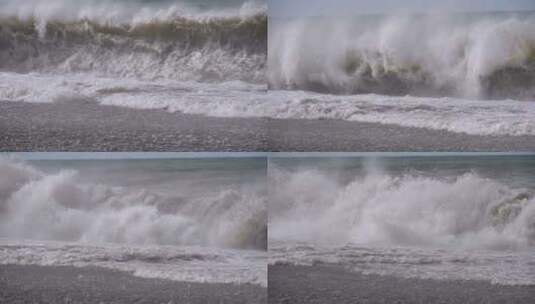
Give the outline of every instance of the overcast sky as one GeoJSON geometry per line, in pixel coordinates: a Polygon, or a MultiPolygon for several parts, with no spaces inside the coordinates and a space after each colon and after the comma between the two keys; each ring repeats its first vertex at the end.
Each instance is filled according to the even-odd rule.
{"type": "Polygon", "coordinates": [[[535,10],[535,0],[268,0],[270,16],[282,17],[297,16],[318,16],[372,14],[403,12],[455,11],[459,11],[463,12],[470,11],[506,11],[535,10]]]}

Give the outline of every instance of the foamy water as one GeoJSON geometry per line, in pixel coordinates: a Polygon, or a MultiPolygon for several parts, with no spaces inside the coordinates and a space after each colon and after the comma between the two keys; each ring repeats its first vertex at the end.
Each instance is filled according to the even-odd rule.
{"type": "Polygon", "coordinates": [[[531,12],[512,13],[420,14],[364,15],[352,17],[318,17],[283,19],[271,18],[269,40],[269,65],[268,78],[272,88],[303,89],[341,93],[409,94],[413,95],[430,94],[476,98],[491,96],[503,99],[518,97],[533,98],[535,35],[533,31],[535,24],[535,15],[531,12]]]}
{"type": "Polygon", "coordinates": [[[491,159],[452,157],[432,158],[398,158],[387,161],[388,166],[380,166],[384,160],[377,159],[373,162],[363,159],[329,161],[320,158],[308,163],[292,165],[287,161],[272,161],[269,169],[270,189],[274,189],[269,202],[269,233],[270,263],[284,263],[310,265],[321,263],[341,265],[359,272],[420,278],[482,280],[504,285],[535,284],[535,256],[532,251],[535,244],[535,196],[533,168],[535,158],[527,156],[506,156],[491,159]],[[527,165],[527,170],[519,168],[527,165]]]}
{"type": "Polygon", "coordinates": [[[27,0],[22,3],[16,0],[5,0],[0,4],[2,16],[15,16],[22,19],[33,18],[47,22],[53,20],[69,20],[74,21],[86,19],[98,21],[102,23],[125,24],[143,23],[153,21],[171,20],[181,17],[196,20],[205,20],[221,18],[238,17],[244,18],[266,12],[266,1],[197,1],[185,0],[181,1],[169,0],[140,1],[86,0],[82,1],[58,0],[27,0]]]}
{"type": "Polygon", "coordinates": [[[311,266],[316,265],[340,265],[350,270],[365,274],[390,275],[405,278],[414,278],[444,280],[473,280],[489,282],[501,285],[535,285],[535,254],[529,250],[521,252],[471,251],[463,251],[447,249],[422,249],[406,247],[372,247],[359,244],[349,244],[338,247],[321,247],[310,243],[296,244],[286,244],[282,242],[270,241],[270,249],[269,264],[285,264],[311,266]]]}
{"type": "Polygon", "coordinates": [[[240,80],[255,83],[263,83],[267,49],[267,22],[265,3],[252,1],[228,7],[216,3],[204,9],[198,8],[189,3],[164,1],[149,3],[98,1],[74,4],[70,1],[57,0],[52,2],[35,0],[26,2],[22,5],[17,1],[5,1],[0,4],[1,43],[0,48],[0,70],[21,73],[41,73],[46,75],[89,74],[107,78],[128,79],[214,82],[240,80]]]}
{"type": "Polygon", "coordinates": [[[374,21],[369,16],[356,19],[310,18],[291,20],[273,20],[270,24],[270,50],[267,50],[267,12],[265,3],[252,1],[229,7],[209,6],[202,9],[187,3],[162,1],[149,5],[102,1],[92,6],[74,6],[59,0],[50,5],[37,1],[18,7],[12,0],[3,4],[4,43],[0,49],[0,100],[31,102],[76,102],[81,100],[140,109],[154,109],[219,117],[267,117],[283,119],[334,119],[422,128],[475,135],[535,136],[533,82],[533,57],[535,38],[532,34],[533,16],[529,13],[429,16],[383,16],[374,21]],[[337,43],[325,43],[324,37],[336,38],[337,43]],[[438,34],[427,32],[426,28],[437,29],[438,34]],[[333,34],[324,35],[326,29],[333,34]]]}
{"type": "Polygon", "coordinates": [[[17,240],[2,238],[0,242],[0,265],[4,264],[54,266],[69,266],[80,267],[93,266],[128,272],[138,277],[164,279],[190,282],[215,283],[256,284],[267,287],[267,253],[263,251],[251,251],[201,247],[167,246],[132,246],[113,244],[105,244],[93,245],[85,243],[73,243],[65,242],[17,240]]]}
{"type": "Polygon", "coordinates": [[[535,18],[532,12],[497,13],[469,13],[366,15],[357,15],[353,17],[331,17],[271,18],[270,22],[267,77],[270,89],[270,104],[265,114],[271,117],[313,119],[336,119],[397,125],[478,135],[533,135],[535,130],[532,118],[535,110],[535,33],[535,18]]]}
{"type": "Polygon", "coordinates": [[[105,105],[123,106],[139,109],[160,109],[172,112],[220,117],[268,117],[282,119],[338,119],[350,121],[389,124],[478,135],[535,135],[535,122],[532,118],[535,114],[535,102],[508,100],[472,100],[448,97],[438,98],[404,96],[400,97],[370,94],[342,96],[302,91],[266,91],[266,85],[235,81],[209,84],[197,82],[155,81],[147,81],[131,79],[113,79],[91,75],[69,74],[65,75],[19,74],[3,72],[0,76],[4,81],[0,85],[0,99],[5,100],[28,102],[65,102],[92,101],[105,105]]]}
{"type": "Polygon", "coordinates": [[[206,83],[191,81],[146,81],[134,79],[115,79],[84,74],[77,74],[57,75],[0,73],[0,78],[4,79],[0,86],[0,99],[5,100],[23,102],[57,102],[75,103],[81,101],[89,101],[104,105],[122,106],[139,109],[161,109],[171,112],[226,117],[257,117],[263,115],[258,111],[266,102],[266,86],[261,84],[253,84],[240,81],[231,81],[219,83],[206,83]]]}
{"type": "Polygon", "coordinates": [[[0,164],[0,264],[98,266],[133,272],[139,276],[201,282],[224,282],[266,284],[265,269],[266,246],[265,167],[263,160],[248,159],[238,160],[159,159],[153,160],[111,160],[107,161],[77,160],[35,161],[31,163],[3,157],[0,164]]]}
{"type": "Polygon", "coordinates": [[[188,113],[211,114],[206,110],[218,105],[220,112],[232,113],[232,103],[243,105],[253,104],[266,89],[265,74],[267,55],[267,9],[265,1],[237,1],[222,3],[218,1],[198,3],[187,1],[154,1],[150,2],[114,1],[87,1],[76,3],[61,0],[47,1],[33,0],[22,3],[18,1],[2,1],[0,8],[0,100],[34,102],[75,102],[79,100],[92,100],[100,103],[138,108],[160,108],[188,113]]]}
{"type": "Polygon", "coordinates": [[[338,119],[350,121],[378,123],[446,131],[476,135],[535,135],[535,123],[532,118],[535,114],[535,102],[531,101],[501,100],[481,100],[446,97],[438,98],[405,96],[399,97],[373,94],[351,95],[340,95],[322,94],[305,91],[269,91],[270,102],[262,109],[266,116],[281,118],[314,119],[338,119]]]}

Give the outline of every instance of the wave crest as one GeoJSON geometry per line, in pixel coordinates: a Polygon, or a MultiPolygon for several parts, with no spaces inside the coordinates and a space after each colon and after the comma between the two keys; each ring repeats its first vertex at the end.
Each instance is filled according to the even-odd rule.
{"type": "Polygon", "coordinates": [[[261,194],[256,191],[241,190],[237,189],[224,191],[215,196],[192,198],[170,197],[144,190],[135,190],[124,188],[114,188],[103,185],[80,183],[76,171],[62,171],[57,174],[47,175],[17,161],[4,159],[0,159],[1,174],[0,183],[0,235],[4,237],[26,238],[48,240],[119,243],[145,245],[208,245],[225,247],[267,249],[267,233],[265,200],[261,194]]]}
{"type": "Polygon", "coordinates": [[[218,81],[229,80],[243,80],[261,83],[265,78],[264,73],[266,62],[267,40],[267,16],[264,12],[244,17],[237,16],[203,19],[192,19],[180,16],[161,20],[155,19],[132,23],[108,23],[92,19],[66,20],[43,20],[32,17],[25,19],[14,17],[0,18],[0,69],[21,72],[39,71],[48,72],[94,72],[103,76],[117,76],[156,79],[161,78],[180,80],[218,81]]]}
{"type": "Polygon", "coordinates": [[[342,94],[369,93],[404,95],[460,96],[474,98],[508,98],[533,99],[535,95],[533,88],[535,84],[535,18],[533,14],[449,16],[434,15],[377,17],[376,21],[364,16],[358,20],[319,18],[312,18],[293,20],[276,20],[270,26],[269,66],[268,79],[271,87],[277,89],[301,89],[342,94]]]}
{"type": "Polygon", "coordinates": [[[350,183],[341,185],[317,171],[288,172],[276,167],[270,181],[272,189],[277,189],[276,194],[270,202],[271,221],[270,226],[270,238],[277,240],[295,240],[323,244],[385,244],[472,248],[510,249],[515,248],[528,248],[535,245],[535,196],[533,192],[523,189],[513,189],[496,181],[481,177],[474,173],[469,173],[452,178],[444,179],[415,175],[392,176],[384,173],[371,173],[363,177],[357,177],[350,183]]]}

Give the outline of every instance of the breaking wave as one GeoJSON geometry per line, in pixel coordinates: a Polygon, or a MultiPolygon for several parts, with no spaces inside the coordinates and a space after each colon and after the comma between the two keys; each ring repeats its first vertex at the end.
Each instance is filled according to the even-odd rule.
{"type": "Polygon", "coordinates": [[[17,72],[93,72],[100,76],[152,79],[160,78],[178,80],[216,81],[241,80],[252,82],[265,82],[265,72],[267,45],[267,23],[266,6],[253,2],[246,2],[240,8],[200,11],[179,3],[169,3],[157,6],[145,6],[138,4],[103,1],[94,1],[84,5],[57,0],[51,2],[35,1],[21,5],[16,1],[10,1],[0,4],[0,69],[17,72]]]}
{"type": "Polygon", "coordinates": [[[312,170],[300,170],[292,173],[274,165],[270,170],[270,189],[275,189],[270,199],[270,239],[305,242],[323,245],[365,244],[382,246],[387,245],[448,248],[509,250],[532,248],[535,244],[535,194],[532,190],[514,189],[497,181],[471,173],[445,178],[437,178],[414,173],[397,176],[372,170],[364,176],[355,178],[351,182],[342,184],[320,172],[312,170]]]}
{"type": "Polygon", "coordinates": [[[473,98],[514,99],[535,99],[535,15],[531,13],[495,13],[497,14],[438,15],[361,16],[357,19],[333,18],[275,19],[270,22],[268,72],[269,87],[276,89],[300,89],[341,94],[370,93],[397,95],[452,96],[473,98]]]}
{"type": "Polygon", "coordinates": [[[62,171],[56,174],[47,175],[27,164],[4,157],[0,161],[0,236],[4,237],[42,240],[75,241],[90,243],[115,243],[141,245],[163,245],[210,246],[258,249],[267,249],[267,216],[264,196],[257,191],[242,189],[229,189],[212,196],[191,198],[165,196],[142,189],[117,188],[99,184],[89,184],[81,183],[75,171],[62,171]]]}

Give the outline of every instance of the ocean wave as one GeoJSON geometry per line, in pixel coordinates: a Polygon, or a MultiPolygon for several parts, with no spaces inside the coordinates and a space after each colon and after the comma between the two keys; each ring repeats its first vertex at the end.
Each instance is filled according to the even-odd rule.
{"type": "Polygon", "coordinates": [[[212,283],[257,284],[263,287],[267,286],[266,252],[255,250],[238,250],[203,247],[167,246],[139,246],[112,244],[106,244],[94,245],[78,243],[51,241],[37,241],[4,239],[0,238],[0,265],[32,265],[51,266],[102,267],[127,272],[140,277],[192,282],[212,283]]]}
{"type": "Polygon", "coordinates": [[[314,119],[331,119],[397,125],[405,127],[424,128],[434,130],[445,130],[451,132],[478,135],[535,136],[535,123],[532,118],[535,113],[535,102],[527,102],[515,100],[480,100],[446,97],[439,98],[407,96],[389,96],[373,94],[351,95],[347,96],[300,91],[277,90],[268,92],[270,103],[265,103],[263,108],[256,110],[267,116],[281,118],[314,119]]]}
{"type": "Polygon", "coordinates": [[[281,119],[332,119],[362,122],[387,124],[478,135],[511,136],[535,136],[535,102],[526,102],[511,100],[473,100],[453,98],[436,98],[405,96],[401,97],[370,94],[346,96],[299,91],[278,90],[266,92],[266,86],[237,81],[214,83],[160,81],[143,81],[128,79],[109,79],[77,74],[53,75],[4,73],[0,72],[0,100],[27,102],[67,102],[92,101],[99,104],[128,107],[138,109],[159,109],[171,112],[218,117],[267,117],[281,119]]]}
{"type": "Polygon", "coordinates": [[[349,94],[372,93],[394,95],[455,96],[461,97],[502,99],[506,98],[535,99],[535,35],[535,18],[533,14],[483,14],[474,16],[434,15],[368,16],[357,19],[337,18],[312,18],[270,21],[268,72],[268,79],[271,89],[301,89],[322,92],[349,94]]]}
{"type": "Polygon", "coordinates": [[[417,174],[393,175],[374,170],[346,184],[341,184],[316,170],[300,170],[291,173],[274,165],[270,170],[270,189],[276,189],[270,201],[270,240],[293,240],[318,244],[340,246],[348,243],[370,245],[418,246],[438,248],[521,250],[535,247],[535,193],[528,189],[515,189],[494,180],[470,173],[444,178],[436,178],[417,174]]]}
{"type": "Polygon", "coordinates": [[[267,248],[267,216],[264,197],[256,191],[244,189],[229,189],[210,196],[189,199],[165,196],[142,189],[115,188],[99,184],[89,184],[81,183],[76,171],[62,171],[56,174],[46,174],[28,165],[16,160],[1,158],[0,166],[0,236],[4,237],[28,239],[68,241],[90,243],[118,243],[144,245],[197,245],[239,248],[263,249],[267,248]]]}
{"type": "Polygon", "coordinates": [[[238,17],[245,18],[260,14],[266,14],[267,10],[266,1],[260,0],[203,1],[179,0],[154,0],[148,1],[138,0],[26,0],[22,3],[17,0],[3,0],[0,4],[0,16],[11,16],[23,19],[35,19],[41,21],[62,20],[66,21],[89,20],[94,20],[104,24],[132,24],[145,23],[149,21],[159,21],[172,20],[178,18],[185,18],[198,21],[238,17]]]}
{"type": "MultiPolygon", "coordinates": [[[[267,48],[267,15],[264,9],[251,9],[244,12],[214,14],[206,13],[189,14],[172,5],[159,12],[143,6],[126,17],[106,17],[103,9],[100,15],[88,9],[76,8],[78,13],[68,14],[70,6],[62,3],[51,8],[60,12],[50,12],[34,4],[28,12],[6,8],[0,16],[0,69],[18,72],[93,72],[101,76],[126,77],[149,79],[163,78],[167,79],[208,81],[239,80],[254,82],[264,82],[267,48]]],[[[109,8],[120,11],[126,8],[109,8]]]]}

